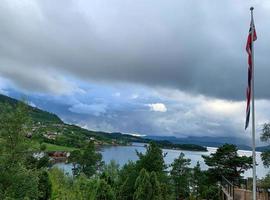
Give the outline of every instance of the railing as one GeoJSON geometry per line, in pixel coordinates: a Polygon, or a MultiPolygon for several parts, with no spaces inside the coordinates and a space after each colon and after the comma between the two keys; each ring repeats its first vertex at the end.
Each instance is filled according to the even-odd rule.
{"type": "Polygon", "coordinates": [[[233,183],[232,183],[224,177],[222,175],[221,186],[223,191],[227,197],[229,199],[233,200],[234,198],[234,187],[233,183]]]}
{"type": "MultiPolygon", "coordinates": [[[[248,199],[252,199],[252,190],[250,180],[244,179],[236,179],[233,181],[232,182],[227,179],[228,178],[222,177],[220,184],[223,194],[223,198],[221,199],[234,200],[241,199],[245,200],[248,199]]],[[[270,189],[268,189],[262,188],[257,186],[256,190],[256,194],[258,199],[266,200],[270,200],[270,189]]]]}

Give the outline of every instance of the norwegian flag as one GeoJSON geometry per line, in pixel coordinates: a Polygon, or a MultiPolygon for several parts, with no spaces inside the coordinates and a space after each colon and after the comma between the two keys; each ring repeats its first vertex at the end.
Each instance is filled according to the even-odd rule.
{"type": "Polygon", "coordinates": [[[252,46],[252,42],[257,40],[257,37],[254,23],[253,18],[252,18],[250,26],[249,33],[247,40],[246,46],[246,50],[248,54],[248,84],[246,92],[247,103],[246,110],[246,119],[245,128],[246,130],[249,124],[250,112],[251,91],[252,93],[251,89],[252,75],[253,68],[252,59],[252,50],[253,52],[252,46]],[[253,39],[252,36],[252,31],[253,33],[253,39]]]}

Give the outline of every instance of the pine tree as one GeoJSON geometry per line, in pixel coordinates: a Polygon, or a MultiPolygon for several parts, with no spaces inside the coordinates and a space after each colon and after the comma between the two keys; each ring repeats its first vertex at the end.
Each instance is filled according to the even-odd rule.
{"type": "Polygon", "coordinates": [[[154,142],[150,142],[149,146],[148,146],[145,154],[139,153],[137,152],[139,159],[137,162],[137,165],[139,169],[140,170],[144,168],[149,173],[153,171],[157,173],[158,174],[163,174],[166,167],[164,160],[164,156],[162,152],[162,149],[158,147],[158,145],[154,142]]]}
{"type": "Polygon", "coordinates": [[[128,162],[128,163],[124,165],[120,171],[119,177],[120,187],[118,194],[118,196],[119,200],[133,200],[134,188],[136,180],[139,175],[139,172],[137,171],[137,167],[135,163],[131,161],[128,162]]]}
{"type": "Polygon", "coordinates": [[[39,179],[38,187],[39,191],[39,195],[38,199],[41,200],[46,200],[50,198],[51,196],[51,182],[49,178],[48,172],[44,170],[40,172],[39,179]]]}
{"type": "Polygon", "coordinates": [[[26,163],[26,156],[29,152],[29,147],[28,142],[25,136],[26,136],[29,126],[29,120],[27,107],[23,103],[21,104],[11,106],[7,104],[0,106],[2,109],[0,113],[0,155],[0,188],[1,196],[5,199],[38,199],[38,173],[35,171],[27,168],[26,163]]]}
{"type": "Polygon", "coordinates": [[[226,177],[229,180],[234,180],[240,178],[241,174],[246,170],[250,169],[252,166],[252,157],[243,156],[239,156],[237,152],[238,150],[236,146],[231,144],[224,144],[224,145],[218,148],[216,152],[211,154],[210,156],[204,156],[206,155],[201,156],[204,158],[205,163],[209,166],[209,170],[208,170],[212,177],[214,183],[220,180],[222,176],[226,177]]]}
{"type": "Polygon", "coordinates": [[[105,180],[101,179],[97,190],[96,197],[95,199],[98,200],[116,200],[115,194],[114,193],[111,187],[105,180]]]}
{"type": "Polygon", "coordinates": [[[152,192],[152,188],[149,175],[147,171],[144,169],[142,169],[136,181],[135,186],[135,191],[133,196],[133,200],[151,200],[152,192]]]}
{"type": "Polygon", "coordinates": [[[178,158],[174,160],[174,161],[171,165],[172,168],[171,173],[172,178],[174,182],[175,188],[176,197],[179,199],[180,198],[184,198],[188,197],[190,192],[189,189],[189,182],[190,170],[188,166],[190,165],[190,161],[192,160],[184,158],[185,154],[181,152],[178,158]]]}
{"type": "Polygon", "coordinates": [[[157,178],[157,176],[155,172],[151,172],[150,177],[150,181],[152,189],[152,191],[151,200],[161,200],[162,198],[160,184],[157,178]]]}

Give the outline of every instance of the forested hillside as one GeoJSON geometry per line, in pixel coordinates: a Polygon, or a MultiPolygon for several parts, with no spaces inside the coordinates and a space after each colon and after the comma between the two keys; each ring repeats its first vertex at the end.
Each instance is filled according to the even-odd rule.
{"type": "MultiPolygon", "coordinates": [[[[37,108],[27,105],[29,112],[29,113],[31,117],[34,122],[51,123],[56,123],[61,124],[63,123],[61,119],[56,115],[52,113],[46,111],[40,110],[42,109],[37,108]]],[[[5,104],[11,105],[11,106],[15,107],[20,101],[17,100],[13,98],[11,98],[7,96],[0,94],[0,106],[5,106],[5,104]]],[[[0,108],[2,111],[1,107],[0,108]]]]}

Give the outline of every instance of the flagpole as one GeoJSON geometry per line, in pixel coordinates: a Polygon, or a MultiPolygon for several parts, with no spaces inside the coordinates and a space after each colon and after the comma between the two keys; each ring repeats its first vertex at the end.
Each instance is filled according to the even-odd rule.
{"type": "Polygon", "coordinates": [[[252,149],[253,167],[253,200],[256,200],[256,150],[255,145],[256,147],[255,138],[255,110],[254,93],[254,70],[255,72],[254,65],[254,43],[253,39],[254,33],[254,29],[253,12],[254,8],[252,6],[250,9],[251,13],[252,27],[252,33],[251,31],[252,37],[251,41],[252,57],[252,63],[251,61],[252,67],[252,91],[251,89],[252,97],[252,149]]]}

